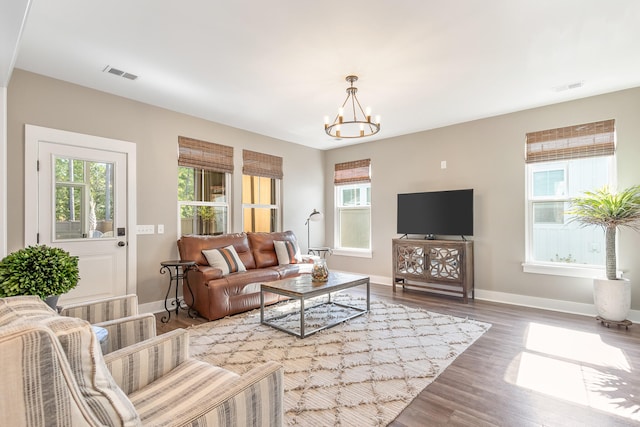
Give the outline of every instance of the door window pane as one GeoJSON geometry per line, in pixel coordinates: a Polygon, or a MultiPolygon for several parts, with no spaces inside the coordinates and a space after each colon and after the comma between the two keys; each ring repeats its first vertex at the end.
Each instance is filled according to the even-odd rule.
{"type": "Polygon", "coordinates": [[[83,238],[84,230],[83,212],[82,208],[85,204],[83,200],[84,188],[70,185],[56,184],[55,205],[56,206],[55,239],[74,239],[83,238]]]}
{"type": "Polygon", "coordinates": [[[55,157],[55,166],[56,189],[54,205],[56,222],[55,224],[54,239],[104,238],[113,236],[114,184],[113,163],[94,162],[71,158],[55,157]]]}

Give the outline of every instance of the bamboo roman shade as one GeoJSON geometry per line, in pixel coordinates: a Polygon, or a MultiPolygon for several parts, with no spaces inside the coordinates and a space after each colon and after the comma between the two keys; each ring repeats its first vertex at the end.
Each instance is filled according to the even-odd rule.
{"type": "Polygon", "coordinates": [[[178,137],[179,148],[178,166],[199,168],[218,172],[229,173],[233,173],[234,168],[233,163],[233,147],[198,140],[181,136],[178,137]]]}
{"type": "Polygon", "coordinates": [[[590,157],[613,155],[615,151],[615,119],[602,121],[567,127],[534,132],[526,134],[526,162],[530,163],[590,157]]]}
{"type": "Polygon", "coordinates": [[[283,161],[282,157],[247,150],[243,150],[243,175],[259,176],[276,179],[283,179],[283,161]]]}
{"type": "Polygon", "coordinates": [[[354,183],[362,183],[371,182],[371,176],[370,171],[371,159],[365,159],[363,160],[359,160],[335,164],[334,181],[334,185],[342,185],[354,183]]]}

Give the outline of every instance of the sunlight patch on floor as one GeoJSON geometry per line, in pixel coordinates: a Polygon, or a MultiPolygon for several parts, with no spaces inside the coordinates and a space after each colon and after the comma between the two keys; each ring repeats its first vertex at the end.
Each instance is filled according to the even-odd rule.
{"type": "Polygon", "coordinates": [[[603,342],[598,334],[582,332],[569,329],[534,323],[530,323],[528,335],[525,343],[527,350],[573,361],[586,363],[599,366],[618,369],[630,372],[631,368],[626,358],[621,350],[603,342]]]}
{"type": "Polygon", "coordinates": [[[513,381],[518,386],[561,399],[635,420],[640,421],[640,401],[634,390],[618,374],[627,374],[632,371],[629,362],[621,350],[603,342],[598,334],[581,332],[569,329],[531,323],[525,342],[526,351],[522,352],[518,360],[513,361],[519,365],[513,372],[513,381]]]}

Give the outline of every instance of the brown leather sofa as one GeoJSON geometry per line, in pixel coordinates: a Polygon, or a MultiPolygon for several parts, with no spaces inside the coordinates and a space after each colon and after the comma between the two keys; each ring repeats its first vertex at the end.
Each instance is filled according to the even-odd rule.
{"type": "MultiPolygon", "coordinates": [[[[260,284],[266,282],[299,275],[299,268],[297,264],[279,265],[273,242],[286,240],[296,243],[296,237],[292,231],[268,233],[238,233],[213,236],[185,235],[181,237],[177,243],[181,260],[196,261],[197,268],[188,271],[187,278],[195,299],[193,302],[189,290],[183,283],[183,292],[186,302],[198,311],[199,315],[209,320],[213,320],[260,307],[260,284]],[[233,273],[223,276],[222,270],[210,266],[202,252],[203,250],[224,248],[232,244],[247,271],[233,273]]],[[[265,292],[265,304],[271,304],[287,298],[265,292]]]]}

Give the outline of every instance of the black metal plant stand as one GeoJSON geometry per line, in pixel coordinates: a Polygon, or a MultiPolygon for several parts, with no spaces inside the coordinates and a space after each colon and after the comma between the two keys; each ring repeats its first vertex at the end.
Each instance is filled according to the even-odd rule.
{"type": "Polygon", "coordinates": [[[160,274],[169,273],[169,284],[165,298],[165,310],[167,311],[167,315],[162,317],[161,321],[166,324],[170,319],[172,307],[175,306],[175,311],[177,317],[179,309],[187,310],[189,317],[194,318],[197,316],[197,311],[192,308],[193,303],[195,300],[193,292],[188,282],[187,273],[190,269],[195,269],[196,265],[195,261],[168,260],[161,262],[160,274]],[[178,292],[180,281],[181,280],[186,284],[191,296],[192,305],[187,304],[184,298],[179,299],[178,292]],[[168,298],[172,287],[175,282],[175,298],[169,305],[168,298]]]}

